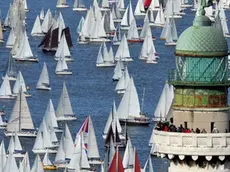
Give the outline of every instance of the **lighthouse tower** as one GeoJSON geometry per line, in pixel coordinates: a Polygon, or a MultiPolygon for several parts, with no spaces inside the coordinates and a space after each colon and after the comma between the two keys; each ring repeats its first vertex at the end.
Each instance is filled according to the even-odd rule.
{"type": "Polygon", "coordinates": [[[184,128],[189,128],[195,130],[198,128],[201,132],[203,129],[208,133],[190,133],[168,132],[153,130],[153,145],[155,145],[155,152],[159,157],[169,159],[170,165],[167,172],[230,172],[230,115],[228,101],[228,88],[230,84],[228,80],[228,66],[227,68],[228,44],[221,30],[212,27],[212,23],[209,18],[205,16],[204,7],[211,5],[206,3],[206,0],[201,0],[199,14],[195,18],[192,26],[185,30],[181,35],[178,40],[175,53],[176,57],[176,69],[170,70],[168,81],[175,87],[174,94],[174,101],[172,107],[173,124],[177,127],[182,124],[184,128]],[[219,133],[212,133],[214,127],[218,129],[219,133]]]}

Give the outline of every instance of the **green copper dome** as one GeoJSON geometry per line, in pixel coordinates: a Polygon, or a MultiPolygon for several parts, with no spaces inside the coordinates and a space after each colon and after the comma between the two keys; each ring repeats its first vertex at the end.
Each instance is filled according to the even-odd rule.
{"type": "Polygon", "coordinates": [[[215,57],[216,56],[226,56],[228,53],[228,45],[226,40],[221,31],[221,30],[212,27],[212,24],[209,18],[205,16],[201,15],[202,16],[197,16],[194,21],[192,26],[187,29],[182,33],[177,42],[176,49],[176,55],[181,56],[211,56],[215,57]]]}

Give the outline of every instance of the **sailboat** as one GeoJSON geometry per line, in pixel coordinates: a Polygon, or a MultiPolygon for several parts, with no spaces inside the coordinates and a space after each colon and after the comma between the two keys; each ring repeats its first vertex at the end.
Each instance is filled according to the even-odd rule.
{"type": "Polygon", "coordinates": [[[113,5],[112,8],[111,15],[112,13],[113,21],[116,23],[120,23],[122,19],[121,13],[120,12],[117,6],[115,5],[113,5]]]}
{"type": "Polygon", "coordinates": [[[23,92],[21,88],[20,91],[18,95],[15,103],[11,114],[5,131],[4,133],[6,137],[14,135],[16,131],[18,135],[20,137],[36,137],[37,132],[36,131],[34,127],[31,115],[29,109],[24,92],[23,92]]]}
{"type": "Polygon", "coordinates": [[[2,115],[0,115],[0,129],[5,129],[7,125],[7,122],[3,120],[2,115]]]}
{"type": "Polygon", "coordinates": [[[67,65],[66,61],[64,57],[64,55],[62,52],[62,57],[58,59],[57,65],[56,66],[55,73],[58,75],[72,75],[72,71],[70,70],[69,69],[67,65]]]}
{"type": "Polygon", "coordinates": [[[118,116],[121,123],[126,123],[132,125],[149,125],[150,121],[148,117],[146,117],[140,109],[140,105],[137,93],[136,88],[133,81],[133,78],[131,77],[127,88],[125,93],[122,98],[119,106],[117,110],[117,116],[118,116]]]}
{"type": "Polygon", "coordinates": [[[127,37],[127,41],[131,43],[139,42],[143,42],[143,40],[141,40],[139,36],[137,27],[136,22],[136,21],[137,20],[133,19],[128,31],[127,37]]]}
{"type": "Polygon", "coordinates": [[[58,106],[56,112],[57,121],[64,121],[75,120],[77,119],[74,113],[73,112],[72,107],[69,96],[65,82],[63,82],[63,87],[61,95],[59,101],[58,106]]]}
{"type": "Polygon", "coordinates": [[[83,1],[84,0],[75,0],[74,3],[73,7],[73,11],[87,11],[87,9],[84,4],[83,1]]]}
{"type": "Polygon", "coordinates": [[[29,42],[26,31],[25,30],[22,38],[22,42],[20,44],[18,52],[14,55],[16,56],[13,55],[13,58],[17,61],[23,61],[34,62],[38,62],[38,58],[33,55],[29,42]]]}
{"type": "Polygon", "coordinates": [[[16,39],[14,28],[13,27],[10,31],[6,44],[6,48],[12,48],[14,44],[16,39]]]}
{"type": "Polygon", "coordinates": [[[101,44],[98,54],[96,64],[97,67],[111,67],[116,65],[114,60],[113,53],[112,49],[110,47],[110,53],[109,53],[106,45],[105,42],[102,44],[101,44]]]}
{"type": "Polygon", "coordinates": [[[43,7],[41,11],[40,10],[40,15],[39,16],[40,20],[44,20],[45,13],[43,7]]]}
{"type": "Polygon", "coordinates": [[[69,163],[71,158],[73,154],[74,145],[73,141],[69,128],[67,124],[65,124],[65,132],[62,134],[58,151],[55,158],[54,163],[57,168],[63,168],[67,167],[68,163],[69,163]]]}
{"type": "Polygon", "coordinates": [[[168,85],[167,81],[165,84],[159,100],[152,119],[154,121],[162,121],[160,120],[164,121],[166,118],[170,109],[171,105],[173,101],[174,95],[174,90],[173,86],[169,85],[168,85]]]}
{"type": "Polygon", "coordinates": [[[17,134],[17,132],[15,132],[15,136],[11,136],[9,144],[7,153],[9,154],[13,154],[14,157],[21,158],[25,156],[26,152],[26,151],[22,149],[21,143],[17,134]]]}
{"type": "Polygon", "coordinates": [[[118,10],[122,12],[126,10],[125,9],[124,0],[118,0],[118,2],[117,6],[118,10]]]}
{"type": "MultiPolygon", "coordinates": [[[[87,145],[87,147],[85,147],[87,153],[88,163],[91,164],[101,164],[102,162],[100,158],[97,142],[95,132],[93,125],[92,120],[90,116],[88,116],[84,122],[79,130],[75,139],[75,143],[76,145],[79,139],[80,139],[82,143],[83,145],[87,145]],[[81,137],[83,137],[82,140],[81,139],[81,137]]],[[[71,160],[72,162],[72,159],[71,160]]]]}
{"type": "Polygon", "coordinates": [[[26,152],[21,162],[20,163],[19,168],[19,172],[30,172],[31,168],[30,170],[30,163],[29,156],[28,152],[26,152]]]}
{"type": "Polygon", "coordinates": [[[122,38],[121,42],[118,48],[115,56],[115,60],[117,60],[121,59],[123,61],[133,61],[133,60],[130,55],[128,44],[125,34],[124,34],[122,38]]]}
{"type": "Polygon", "coordinates": [[[44,172],[43,166],[40,158],[39,154],[37,154],[34,162],[32,167],[31,172],[44,172]]]}
{"type": "Polygon", "coordinates": [[[44,36],[44,32],[43,34],[40,21],[38,14],[35,21],[35,22],[32,29],[31,34],[33,36],[44,36]]]}
{"type": "Polygon", "coordinates": [[[127,66],[126,65],[125,70],[122,75],[118,82],[117,83],[115,90],[118,94],[124,94],[128,85],[130,78],[127,66]]]}
{"type": "Polygon", "coordinates": [[[20,90],[21,88],[26,97],[30,97],[31,96],[27,90],[27,86],[26,85],[23,77],[21,71],[19,71],[17,77],[16,81],[13,88],[13,96],[17,96],[20,92],[20,90]]]}
{"type": "Polygon", "coordinates": [[[121,30],[128,30],[134,18],[132,7],[132,4],[130,0],[128,7],[127,5],[127,7],[122,19],[121,24],[120,26],[121,30]]]}
{"type": "Polygon", "coordinates": [[[64,55],[65,61],[74,61],[74,60],[71,56],[69,48],[66,40],[65,33],[63,33],[61,37],[61,39],[58,45],[57,52],[56,50],[55,56],[55,60],[57,60],[63,56],[61,55],[64,55]]]}
{"type": "Polygon", "coordinates": [[[66,1],[67,0],[57,0],[57,3],[56,8],[68,8],[69,6],[66,1]]]}
{"type": "Polygon", "coordinates": [[[161,4],[160,7],[158,11],[156,16],[155,21],[154,23],[150,23],[150,26],[163,27],[164,27],[165,21],[165,17],[162,6],[161,4]]]}
{"type": "Polygon", "coordinates": [[[131,142],[131,141],[130,137],[127,142],[124,154],[122,163],[126,171],[127,170],[131,170],[133,169],[134,161],[134,149],[131,142]]]}
{"type": "Polygon", "coordinates": [[[146,63],[151,64],[156,64],[157,63],[155,54],[153,50],[154,49],[151,49],[147,59],[146,62],[146,63]]]}
{"type": "Polygon", "coordinates": [[[39,78],[36,88],[36,89],[45,90],[51,90],[49,79],[49,77],[47,67],[45,62],[44,62],[42,71],[39,78]]]}
{"type": "Polygon", "coordinates": [[[176,45],[176,42],[175,42],[178,38],[176,27],[175,23],[174,18],[170,18],[170,21],[166,27],[167,27],[165,43],[165,45],[169,45],[174,46],[176,45]]]}
{"type": "Polygon", "coordinates": [[[49,30],[53,22],[53,19],[52,14],[50,10],[51,9],[48,9],[43,20],[43,22],[41,26],[42,30],[42,32],[46,34],[49,30]]]}
{"type": "Polygon", "coordinates": [[[56,170],[57,169],[55,165],[51,162],[49,158],[49,155],[48,150],[45,154],[44,158],[43,159],[42,165],[44,170],[56,170]]]}
{"type": "Polygon", "coordinates": [[[17,76],[16,67],[15,61],[12,57],[10,53],[9,56],[7,64],[6,70],[3,77],[1,78],[4,79],[6,75],[8,76],[8,80],[10,80],[15,81],[17,76]]]}
{"type": "Polygon", "coordinates": [[[70,162],[67,167],[70,172],[80,171],[84,170],[86,172],[91,172],[92,170],[89,163],[87,156],[87,154],[86,145],[84,143],[83,134],[80,133],[78,136],[77,141],[76,140],[75,145],[73,150],[73,154],[71,158],[70,162]]]}
{"type": "Polygon", "coordinates": [[[115,32],[114,33],[112,41],[113,45],[120,45],[121,39],[121,35],[120,26],[118,25],[115,32]]]}
{"type": "Polygon", "coordinates": [[[10,83],[9,79],[8,78],[7,73],[3,80],[2,84],[0,88],[0,99],[13,99],[15,98],[12,94],[10,83]]]}

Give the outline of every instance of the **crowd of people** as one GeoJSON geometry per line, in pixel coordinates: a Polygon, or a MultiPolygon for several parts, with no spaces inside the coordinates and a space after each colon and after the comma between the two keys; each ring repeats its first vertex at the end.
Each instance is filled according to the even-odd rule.
{"type": "MultiPolygon", "coordinates": [[[[172,132],[190,133],[207,133],[205,129],[199,130],[201,129],[197,128],[194,130],[192,127],[191,129],[186,127],[183,127],[182,123],[179,127],[177,127],[171,122],[166,122],[168,121],[164,122],[160,121],[156,124],[155,129],[159,131],[172,132]]],[[[212,133],[219,133],[219,131],[216,127],[215,125],[212,131],[212,133]]],[[[224,131],[227,133],[227,130],[224,131]]]]}

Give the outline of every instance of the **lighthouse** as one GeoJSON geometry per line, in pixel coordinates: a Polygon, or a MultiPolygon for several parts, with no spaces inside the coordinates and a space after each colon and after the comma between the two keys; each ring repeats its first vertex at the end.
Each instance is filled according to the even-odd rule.
{"type": "Polygon", "coordinates": [[[174,100],[171,108],[171,114],[175,127],[181,126],[195,130],[205,131],[207,133],[195,133],[169,132],[161,131],[154,129],[152,138],[155,149],[150,151],[159,157],[166,158],[170,161],[168,172],[230,172],[230,109],[228,103],[228,89],[230,82],[228,79],[228,44],[221,30],[214,28],[209,18],[205,16],[205,12],[204,8],[212,4],[210,0],[208,3],[204,0],[200,0],[200,4],[199,15],[196,16],[191,27],[187,28],[180,36],[177,43],[175,52],[176,60],[176,68],[169,71],[168,82],[174,86],[174,100]],[[213,132],[215,127],[216,133],[213,132]]]}

